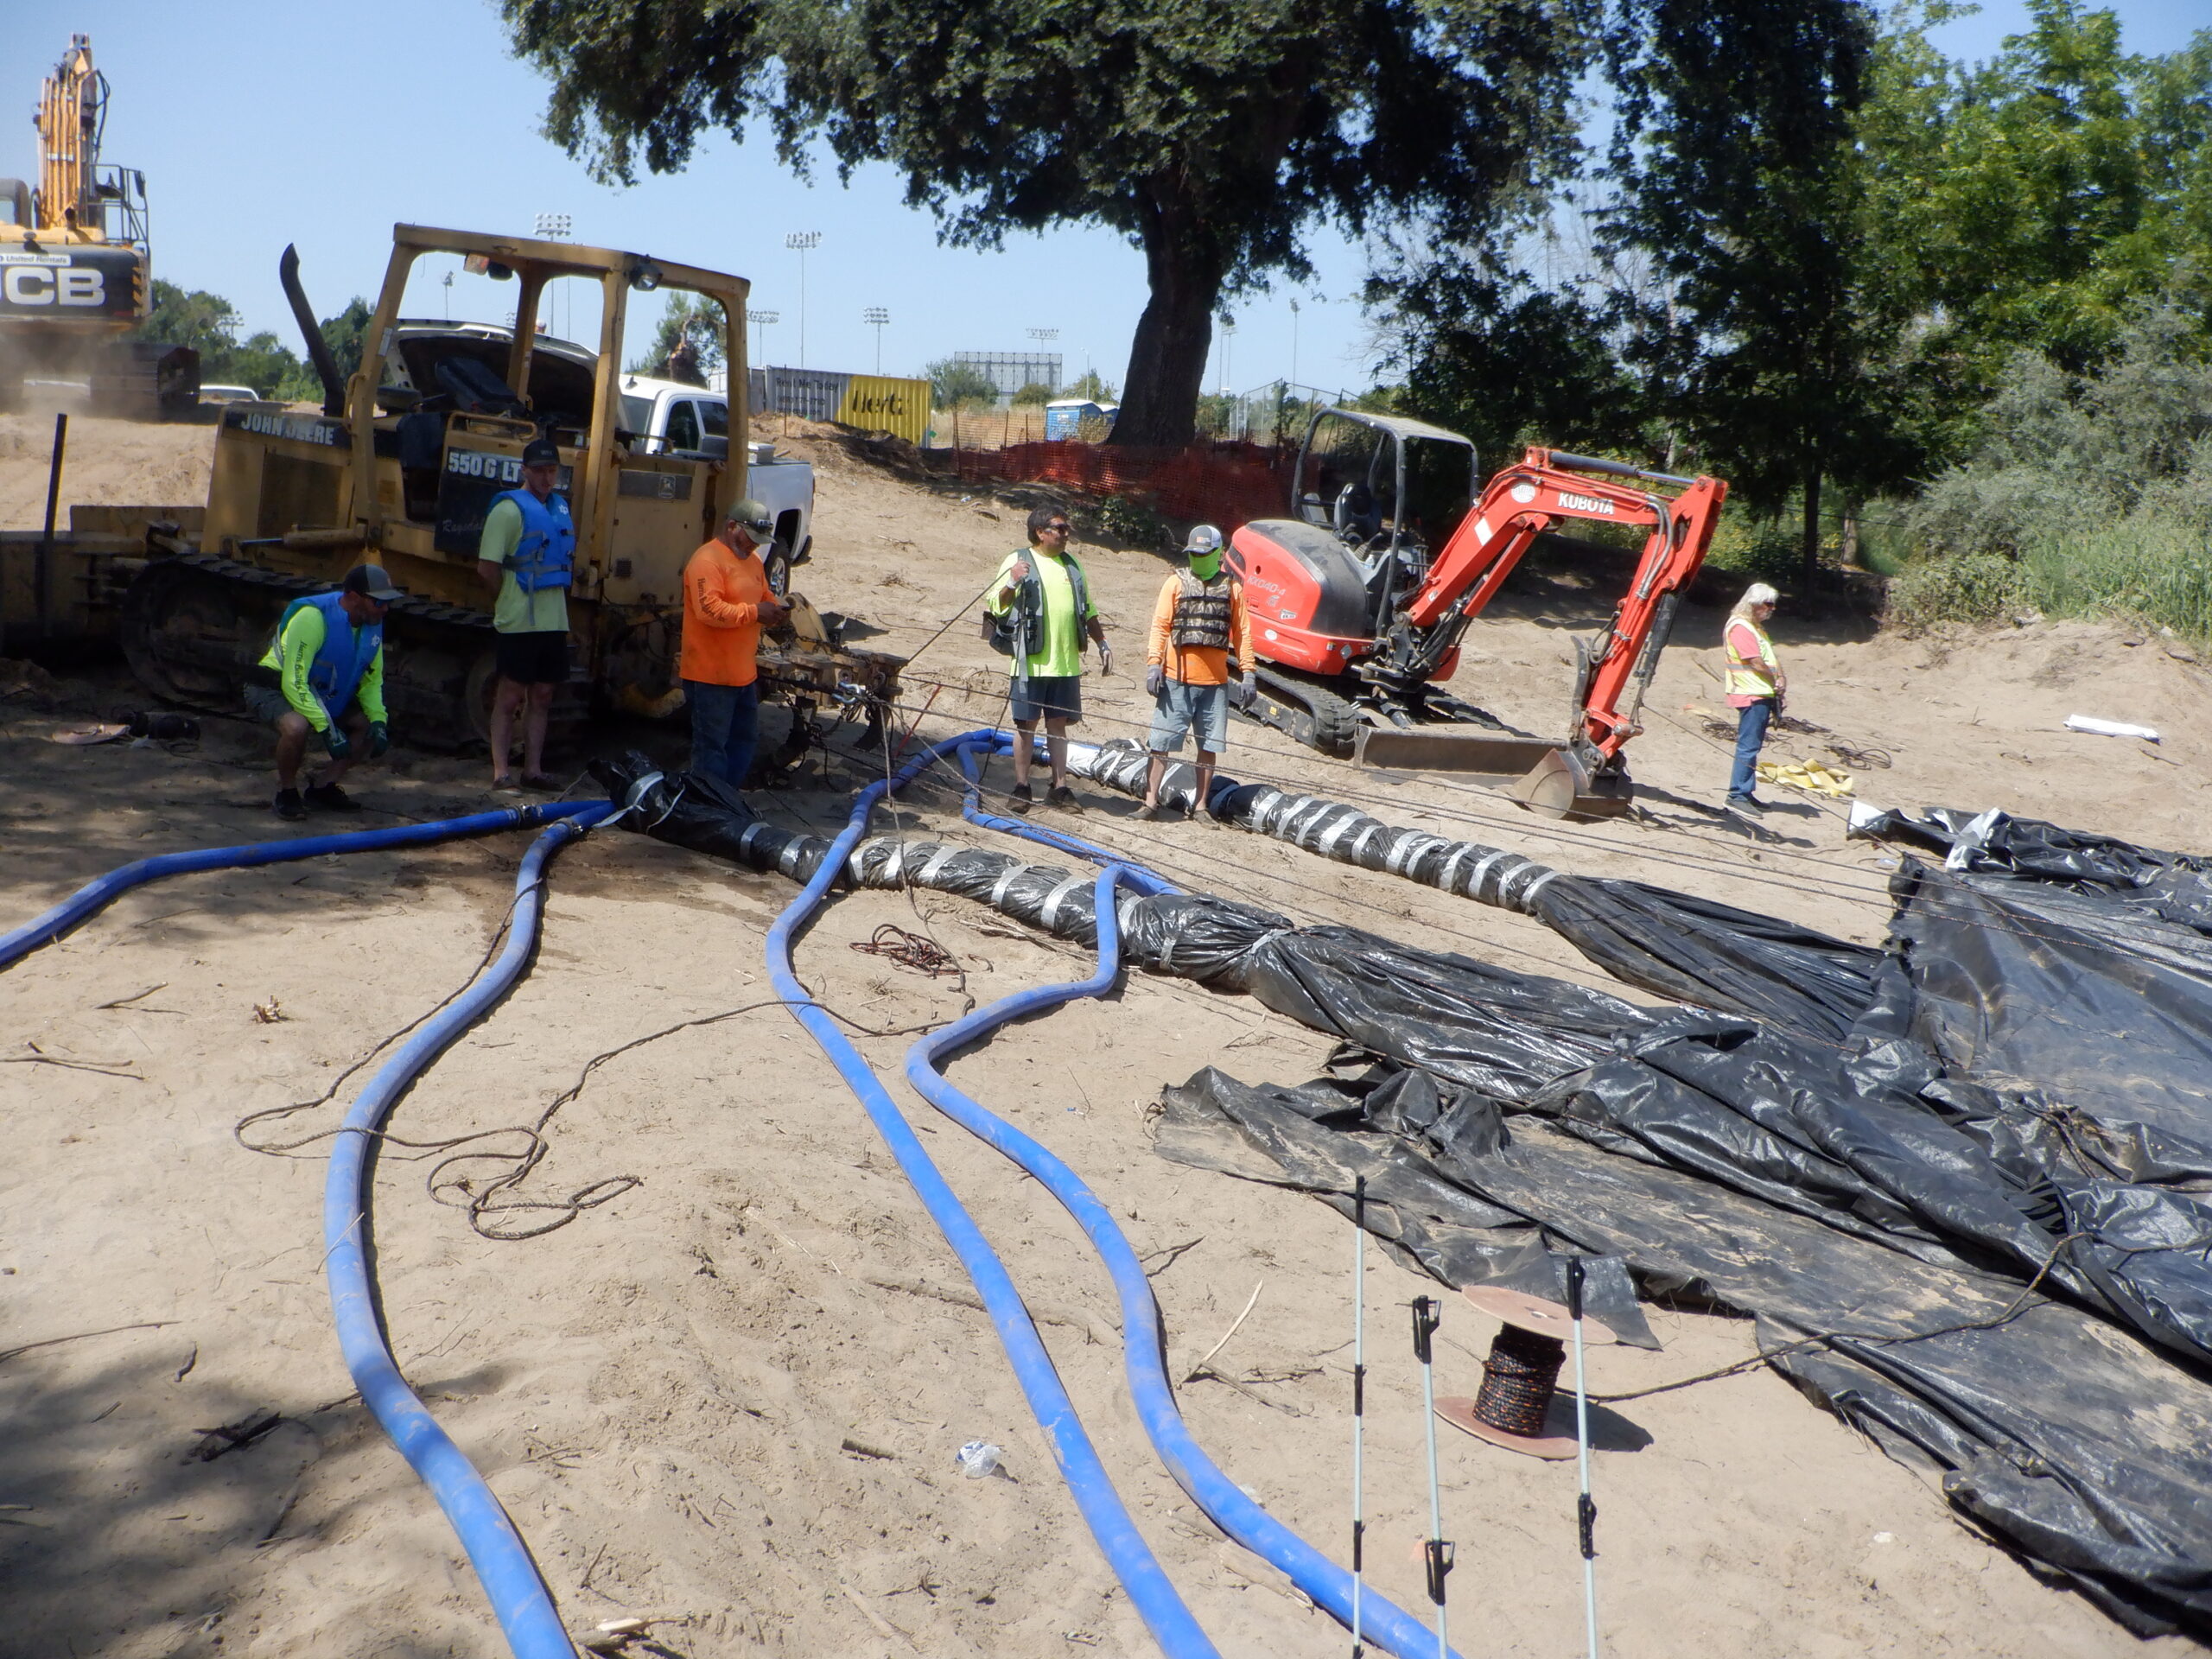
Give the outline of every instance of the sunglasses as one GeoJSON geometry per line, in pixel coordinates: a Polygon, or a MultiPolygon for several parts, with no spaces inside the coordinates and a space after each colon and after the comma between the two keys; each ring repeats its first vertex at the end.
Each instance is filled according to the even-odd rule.
{"type": "Polygon", "coordinates": [[[1065,522],[1054,522],[1042,527],[1043,531],[1064,533],[1070,532],[1071,525],[1065,522]]]}

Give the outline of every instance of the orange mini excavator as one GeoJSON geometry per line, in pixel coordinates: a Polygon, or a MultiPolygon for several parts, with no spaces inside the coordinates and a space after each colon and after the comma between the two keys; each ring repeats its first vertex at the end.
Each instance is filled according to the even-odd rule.
{"type": "Polygon", "coordinates": [[[1622,463],[1533,448],[1482,486],[1473,446],[1463,435],[1414,420],[1329,407],[1314,416],[1301,448],[1290,518],[1249,521],[1233,534],[1228,562],[1244,583],[1258,658],[1255,691],[1238,702],[1241,711],[1323,751],[1382,768],[1465,772],[1515,779],[1508,793],[1545,816],[1594,819],[1624,813],[1634,793],[1623,757],[1684,589],[1703,563],[1727,488],[1720,480],[1658,474],[1622,463]],[[1560,740],[1512,735],[1484,711],[1440,690],[1458,668],[1461,637],[1535,541],[1567,520],[1636,526],[1646,533],[1633,578],[1606,628],[1592,639],[1580,639],[1571,729],[1560,740]]]}

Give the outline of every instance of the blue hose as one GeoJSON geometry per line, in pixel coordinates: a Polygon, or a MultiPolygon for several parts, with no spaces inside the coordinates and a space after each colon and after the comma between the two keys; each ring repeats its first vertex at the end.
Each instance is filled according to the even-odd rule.
{"type": "MultiPolygon", "coordinates": [[[[909,1084],[941,1111],[1037,1179],[1081,1225],[1113,1277],[1121,1306],[1126,1367],[1133,1399],[1149,1440],[1175,1479],[1230,1536],[1283,1572],[1311,1599],[1350,1625],[1352,1578],[1258,1506],[1205,1454],[1181,1419],[1162,1360],[1158,1308],[1141,1262],[1104,1204],[1058,1156],[953,1086],[937,1069],[940,1059],[1016,1018],[1109,989],[1120,971],[1120,939],[1113,891],[1133,874],[1125,866],[1109,865],[1098,875],[1095,893],[1098,967],[1090,979],[1019,991],[916,1041],[906,1053],[905,1069],[909,1084]]],[[[1436,1650],[1432,1631],[1369,1588],[1361,1596],[1361,1632],[1373,1643],[1406,1659],[1426,1659],[1436,1650]]]]}
{"type": "Polygon", "coordinates": [[[31,951],[48,943],[135,887],[175,875],[307,859],[321,855],[409,847],[466,836],[545,823],[591,810],[594,803],[535,804],[442,821],[338,835],[317,836],[163,855],[128,863],[92,881],[32,921],[0,937],[0,969],[10,966],[31,951]]]}
{"type": "Polygon", "coordinates": [[[1003,1263],[952,1191],[873,1070],[797,978],[791,962],[792,935],[813,915],[861,837],[873,808],[884,795],[963,743],[988,741],[996,734],[976,733],[948,741],[920,753],[895,776],[869,785],[856,800],[849,821],[800,893],[779,917],[767,935],[766,958],[775,988],[848,1083],[980,1292],[1021,1386],[1086,1522],[1161,1649],[1173,1659],[1213,1659],[1218,1651],[1192,1617],[1129,1516],[1085,1431],[1003,1263]]]}
{"type": "MultiPolygon", "coordinates": [[[[500,999],[524,972],[535,946],[542,914],[543,869],[555,851],[614,810],[603,802],[553,809],[525,808],[518,812],[565,815],[536,839],[519,866],[511,930],[502,953],[449,1005],[421,1027],[370,1079],[346,1114],[327,1168],[324,1211],[326,1257],[334,1314],[346,1363],[363,1401],[436,1498],[464,1546],[516,1659],[575,1659],[575,1650],[527,1547],[491,1489],[403,1378],[385,1338],[372,1287],[365,1236],[372,1140],[397,1102],[427,1066],[476,1019],[500,999]]],[[[482,816],[512,822],[514,813],[482,816]]]]}

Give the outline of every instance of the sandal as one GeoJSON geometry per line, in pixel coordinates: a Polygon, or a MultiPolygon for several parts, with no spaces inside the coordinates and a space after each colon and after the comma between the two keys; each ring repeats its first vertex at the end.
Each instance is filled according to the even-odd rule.
{"type": "Polygon", "coordinates": [[[550,774],[526,772],[521,775],[520,781],[521,787],[526,790],[542,792],[557,792],[563,786],[559,781],[550,774]]]}
{"type": "Polygon", "coordinates": [[[500,794],[513,794],[521,792],[521,786],[512,775],[499,775],[494,777],[489,787],[490,792],[500,794]]]}

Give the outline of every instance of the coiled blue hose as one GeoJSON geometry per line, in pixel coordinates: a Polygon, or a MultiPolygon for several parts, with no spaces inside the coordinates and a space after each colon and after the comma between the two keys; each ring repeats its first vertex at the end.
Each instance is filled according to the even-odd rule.
{"type": "Polygon", "coordinates": [[[135,861],[101,876],[33,920],[0,937],[0,969],[68,931],[135,887],[175,875],[300,860],[323,855],[410,847],[461,836],[546,823],[593,810],[594,803],[533,804],[446,820],[351,833],[304,837],[168,854],[135,861]]]}
{"type": "Polygon", "coordinates": [[[372,1140],[397,1102],[427,1066],[521,977],[535,946],[542,915],[543,871],[553,853],[615,810],[604,802],[558,809],[564,816],[535,840],[518,868],[510,934],[500,953],[454,1001],[418,1028],[369,1080],[346,1114],[327,1167],[324,1208],[327,1267],[334,1314],[346,1363],[364,1402],[435,1496],[467,1552],[515,1659],[575,1659],[575,1649],[525,1544],[489,1486],[403,1378],[386,1340],[373,1294],[365,1235],[372,1140]]]}
{"type": "MultiPolygon", "coordinates": [[[[1157,1305],[1139,1258],[1104,1204],[1058,1155],[952,1085],[938,1070],[939,1060],[1014,1019],[1110,989],[1120,969],[1120,937],[1113,892],[1122,884],[1158,888],[1158,877],[1133,881],[1128,866],[1108,864],[1095,887],[1097,970],[1087,980],[1019,991],[917,1040],[907,1052],[904,1066],[908,1082],[932,1105],[1037,1179],[1081,1225],[1113,1279],[1121,1306],[1126,1370],[1134,1402],[1147,1436],[1175,1480],[1232,1539],[1282,1571],[1309,1598],[1349,1626],[1351,1618],[1351,1576],[1274,1518],[1224,1474],[1200,1448],[1181,1418],[1165,1369],[1157,1305]]],[[[1427,1659],[1437,1650],[1434,1633],[1369,1587],[1362,1589],[1361,1633],[1374,1644],[1406,1659],[1427,1659]]],[[[972,821],[1027,835],[1030,827],[994,819],[975,809],[972,786],[966,816],[972,821]]],[[[976,779],[970,743],[959,750],[971,786],[976,779]]]]}
{"type": "Polygon", "coordinates": [[[1172,1659],[1216,1659],[1217,1650],[1184,1604],[1122,1504],[999,1256],[958,1199],[869,1065],[809,995],[792,969],[792,936],[818,907],[862,835],[873,808],[883,796],[964,742],[989,740],[995,734],[967,734],[921,753],[895,776],[871,784],[858,797],[847,825],[799,895],[779,915],[767,935],[766,958],[774,987],[851,1088],[981,1294],[1024,1392],[1088,1526],[1158,1643],[1172,1659]]]}

